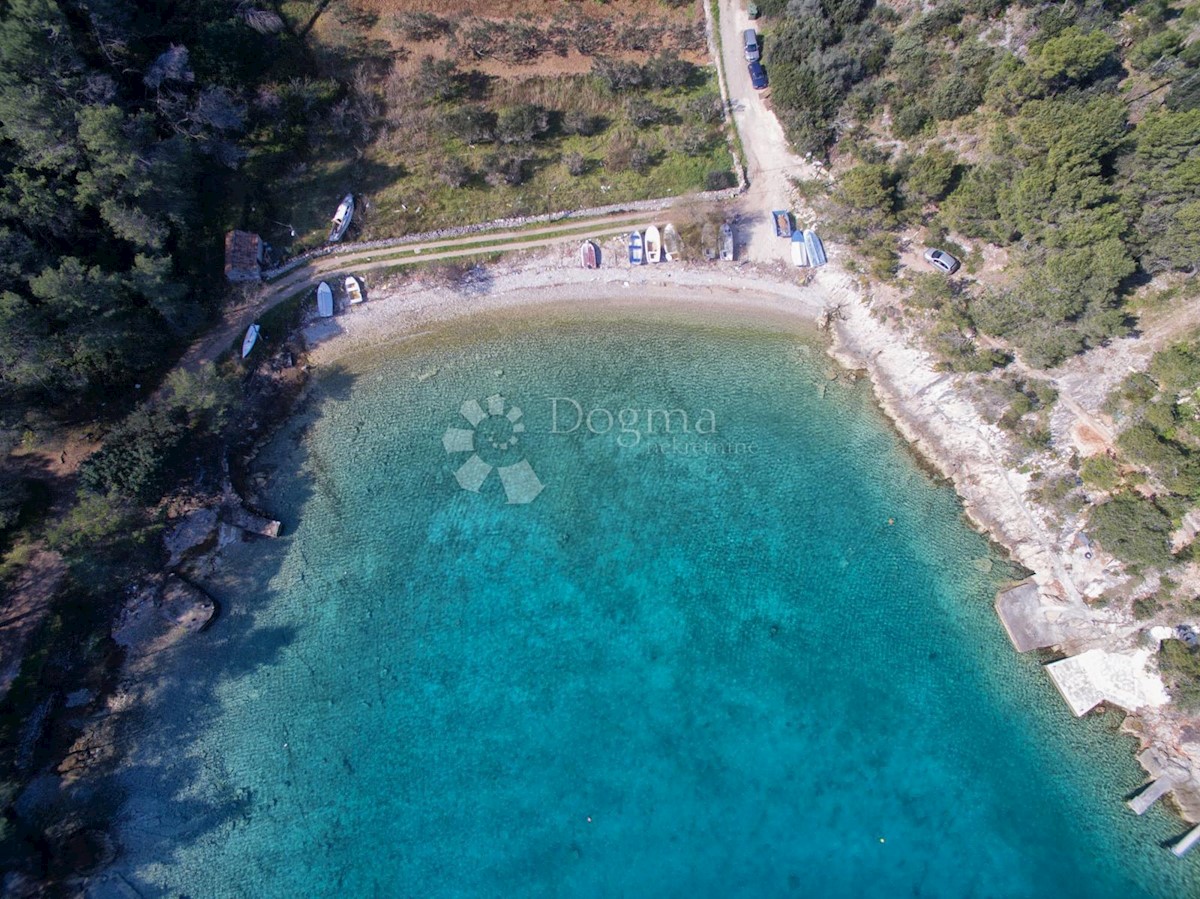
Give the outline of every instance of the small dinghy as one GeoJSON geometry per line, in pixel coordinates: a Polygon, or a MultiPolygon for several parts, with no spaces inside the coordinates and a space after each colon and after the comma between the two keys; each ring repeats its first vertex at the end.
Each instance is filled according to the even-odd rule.
{"type": "Polygon", "coordinates": [[[345,288],[349,303],[352,305],[361,304],[364,300],[364,296],[362,292],[361,286],[357,278],[353,276],[347,276],[345,280],[345,288]]]}
{"type": "Polygon", "coordinates": [[[317,303],[318,315],[321,317],[331,317],[334,313],[332,289],[327,282],[320,282],[317,292],[317,303]]]}
{"type": "Polygon", "coordinates": [[[628,239],[629,253],[629,261],[631,265],[638,266],[644,264],[643,243],[641,232],[635,231],[630,234],[628,239]]]}
{"type": "Polygon", "coordinates": [[[721,226],[720,231],[720,258],[725,261],[733,261],[735,257],[734,248],[734,236],[731,224],[727,223],[721,226]]]}
{"type": "Polygon", "coordinates": [[[645,234],[645,253],[648,262],[658,264],[661,258],[662,241],[658,227],[652,225],[647,230],[645,234]]]}
{"type": "Polygon", "coordinates": [[[328,240],[330,242],[337,242],[342,238],[348,228],[354,213],[354,199],[352,194],[347,194],[343,199],[338,207],[332,220],[328,240]]]}
{"type": "Polygon", "coordinates": [[[820,266],[826,264],[827,260],[826,254],[822,243],[819,237],[811,230],[804,230],[803,235],[810,265],[815,266],[820,266]]]}
{"type": "Polygon", "coordinates": [[[792,234],[791,241],[791,254],[793,263],[797,266],[802,267],[806,267],[809,263],[808,256],[802,232],[797,231],[792,234]]]}
{"type": "Polygon", "coordinates": [[[673,224],[667,223],[663,230],[663,250],[666,261],[674,261],[682,257],[682,243],[678,232],[673,224]]]}
{"type": "Polygon", "coordinates": [[[790,212],[783,210],[773,210],[772,214],[776,235],[780,237],[790,237],[794,230],[790,212]]]}
{"type": "Polygon", "coordinates": [[[260,325],[254,322],[247,330],[242,345],[241,357],[244,359],[250,354],[258,338],[260,331],[260,325]]]}
{"type": "Polygon", "coordinates": [[[585,240],[581,245],[580,251],[582,267],[586,269],[595,269],[599,267],[599,256],[595,244],[589,240],[585,240]]]}

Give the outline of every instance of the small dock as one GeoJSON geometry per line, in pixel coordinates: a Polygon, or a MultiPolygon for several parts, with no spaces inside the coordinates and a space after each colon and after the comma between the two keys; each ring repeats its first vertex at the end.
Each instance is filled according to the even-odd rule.
{"type": "Polygon", "coordinates": [[[1030,580],[999,593],[996,598],[995,608],[1010,639],[1017,651],[1023,653],[1036,649],[1049,647],[1060,643],[1063,639],[1059,626],[1047,616],[1047,611],[1040,599],[1037,585],[1030,580]]]}
{"type": "Polygon", "coordinates": [[[282,526],[280,522],[252,512],[239,503],[225,509],[222,518],[228,523],[247,531],[261,536],[274,538],[279,536],[282,526]]]}
{"type": "Polygon", "coordinates": [[[1138,816],[1142,815],[1159,799],[1174,787],[1174,783],[1170,778],[1164,777],[1151,783],[1137,795],[1127,802],[1130,807],[1138,816]]]}
{"type": "Polygon", "coordinates": [[[1181,858],[1191,850],[1200,839],[1200,825],[1196,825],[1176,844],[1171,849],[1174,855],[1181,858]]]}

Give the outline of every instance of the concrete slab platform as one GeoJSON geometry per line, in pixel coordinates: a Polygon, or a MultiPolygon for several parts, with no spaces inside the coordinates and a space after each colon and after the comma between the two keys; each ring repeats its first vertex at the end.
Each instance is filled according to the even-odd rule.
{"type": "Polygon", "coordinates": [[[1057,622],[1050,618],[1040,597],[1036,583],[1028,582],[998,593],[995,603],[996,611],[1011,641],[1019,652],[1023,653],[1039,648],[1051,647],[1063,641],[1063,635],[1057,622]]]}
{"type": "Polygon", "coordinates": [[[1160,677],[1149,666],[1150,650],[1144,649],[1123,653],[1110,653],[1096,648],[1070,658],[1048,664],[1046,671],[1076,716],[1081,716],[1105,701],[1132,713],[1143,708],[1163,706],[1169,699],[1160,677]]]}

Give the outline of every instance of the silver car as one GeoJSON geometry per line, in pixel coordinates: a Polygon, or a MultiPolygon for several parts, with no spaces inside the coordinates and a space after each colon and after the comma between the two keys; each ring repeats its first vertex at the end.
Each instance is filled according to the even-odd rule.
{"type": "Polygon", "coordinates": [[[744,31],[743,36],[745,59],[749,62],[758,62],[760,59],[760,48],[757,33],[755,29],[751,28],[744,31]]]}
{"type": "Polygon", "coordinates": [[[961,263],[956,257],[942,250],[930,248],[925,251],[924,255],[924,259],[932,265],[947,274],[954,274],[960,267],[961,263]]]}

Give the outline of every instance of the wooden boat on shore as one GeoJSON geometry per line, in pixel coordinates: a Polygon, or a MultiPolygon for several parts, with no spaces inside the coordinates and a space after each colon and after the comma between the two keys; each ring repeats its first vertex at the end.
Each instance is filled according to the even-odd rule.
{"type": "Polygon", "coordinates": [[[253,323],[247,330],[244,337],[242,345],[241,358],[245,359],[250,353],[255,345],[261,329],[259,323],[253,323]]]}
{"type": "Polygon", "coordinates": [[[734,237],[732,225],[727,222],[720,227],[720,258],[724,261],[733,261],[735,257],[734,246],[734,237]]]}
{"type": "Polygon", "coordinates": [[[631,265],[641,265],[644,263],[643,240],[641,233],[636,230],[630,234],[628,239],[629,255],[629,261],[631,265]]]}
{"type": "Polygon", "coordinates": [[[344,283],[348,301],[352,305],[361,304],[364,300],[364,296],[359,282],[357,278],[353,276],[347,276],[344,283]]]}
{"type": "Polygon", "coordinates": [[[772,213],[776,235],[780,237],[790,237],[794,230],[790,213],[783,210],[774,210],[772,213]]]}
{"type": "Polygon", "coordinates": [[[591,240],[585,240],[581,245],[580,251],[582,267],[586,269],[597,269],[599,266],[599,254],[596,246],[591,240]]]}
{"type": "Polygon", "coordinates": [[[318,287],[317,292],[317,303],[318,315],[321,317],[332,317],[334,313],[333,298],[333,294],[330,285],[326,282],[321,282],[318,287]]]}
{"type": "Polygon", "coordinates": [[[813,266],[821,266],[827,264],[827,257],[822,243],[819,237],[810,229],[803,230],[803,237],[808,256],[809,264],[813,266]]]}
{"type": "Polygon", "coordinates": [[[801,267],[805,267],[809,265],[809,258],[803,235],[800,231],[792,233],[791,240],[791,254],[793,263],[797,266],[801,267]]]}
{"type": "Polygon", "coordinates": [[[658,228],[652,225],[646,230],[645,237],[645,254],[648,262],[658,264],[661,259],[662,242],[660,233],[658,228]]]}
{"type": "Polygon", "coordinates": [[[343,237],[352,219],[355,207],[353,195],[348,193],[343,199],[338,207],[332,220],[328,240],[330,242],[337,242],[343,237]]]}
{"type": "Polygon", "coordinates": [[[664,257],[669,262],[677,260],[682,258],[682,244],[680,236],[673,223],[669,223],[664,226],[662,237],[664,257]]]}

